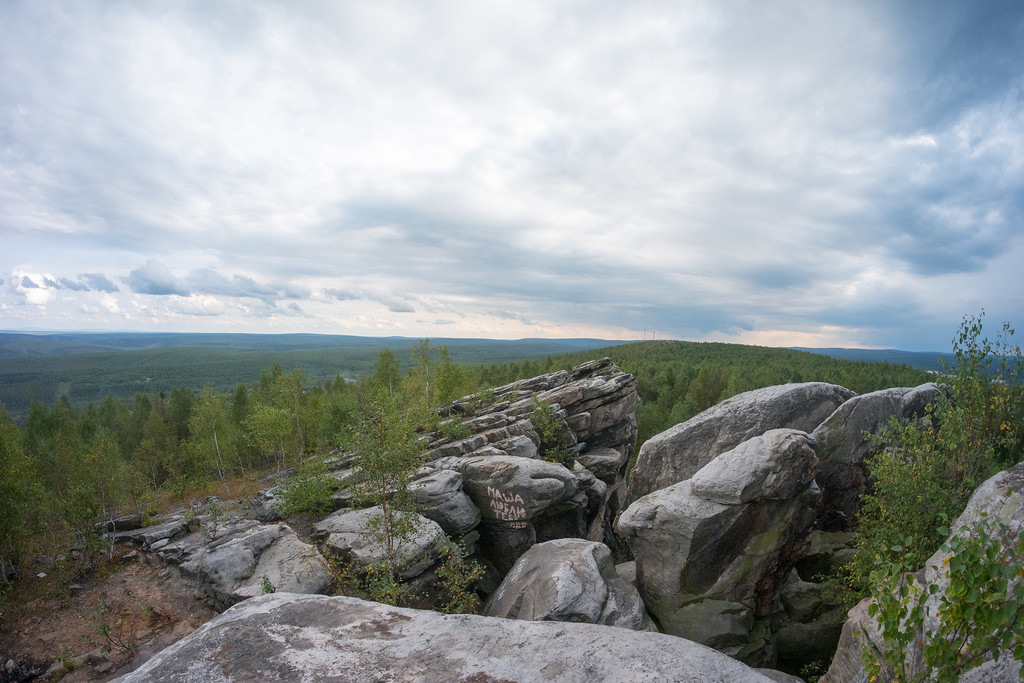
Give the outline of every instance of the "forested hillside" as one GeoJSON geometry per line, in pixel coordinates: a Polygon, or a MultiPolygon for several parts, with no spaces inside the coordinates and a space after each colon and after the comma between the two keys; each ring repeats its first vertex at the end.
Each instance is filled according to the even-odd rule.
{"type": "MultiPolygon", "coordinates": [[[[0,403],[17,423],[23,424],[33,400],[48,404],[63,396],[76,410],[83,410],[91,403],[101,403],[108,394],[129,404],[136,393],[169,394],[176,388],[183,387],[197,391],[208,385],[218,392],[231,392],[239,382],[250,384],[275,363],[288,373],[301,369],[308,382],[319,384],[341,377],[351,382],[372,372],[374,362],[382,350],[394,351],[404,371],[410,364],[408,349],[417,342],[413,339],[359,337],[338,335],[286,334],[276,335],[238,334],[72,333],[61,334],[0,333],[0,403]]],[[[501,363],[607,346],[612,342],[590,339],[547,340],[543,339],[504,340],[444,339],[433,340],[434,346],[447,346],[454,362],[470,365],[501,363]]]]}

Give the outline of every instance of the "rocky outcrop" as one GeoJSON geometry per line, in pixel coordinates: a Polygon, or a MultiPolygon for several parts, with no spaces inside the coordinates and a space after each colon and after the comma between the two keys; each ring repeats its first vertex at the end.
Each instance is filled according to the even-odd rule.
{"type": "Polygon", "coordinates": [[[819,494],[813,482],[816,460],[813,440],[804,432],[778,428],[744,442],[707,464],[691,478],[640,498],[621,514],[618,527],[635,555],[638,587],[643,600],[663,631],[706,644],[754,665],[774,664],[774,648],[769,620],[779,611],[778,594],[791,565],[801,553],[814,520],[819,494]]]}
{"type": "MultiPolygon", "coordinates": [[[[954,535],[970,534],[972,529],[985,525],[992,529],[999,522],[1012,529],[1012,542],[1019,541],[1019,530],[1024,527],[1024,462],[990,477],[975,491],[962,514],[950,527],[954,535]]],[[[865,599],[852,609],[843,628],[838,648],[828,673],[820,680],[824,683],[838,683],[865,678],[861,655],[862,647],[867,646],[878,658],[883,651],[883,642],[876,621],[868,613],[869,599],[865,599]]],[[[925,564],[924,568],[915,575],[915,581],[936,586],[936,592],[930,595],[925,603],[924,629],[906,654],[908,662],[922,662],[921,647],[930,637],[925,634],[938,630],[940,601],[949,585],[947,562],[949,555],[948,551],[940,549],[925,564]]],[[[1020,680],[1021,662],[1015,660],[1011,652],[1003,651],[997,662],[989,660],[960,676],[960,681],[969,682],[1020,680]]]]}
{"type": "Polygon", "coordinates": [[[794,671],[807,661],[831,658],[844,617],[832,594],[817,583],[851,558],[856,538],[843,530],[857,517],[859,499],[869,484],[864,460],[875,447],[871,434],[880,434],[893,418],[903,423],[923,417],[927,406],[942,396],[936,384],[886,390],[860,396],[836,384],[808,383],[769,387],[737,395],[648,440],[641,448],[631,475],[626,499],[633,502],[619,520],[618,531],[626,537],[637,559],[638,586],[648,607],[664,630],[693,638],[753,663],[782,663],[794,671]],[[765,447],[765,440],[779,429],[795,429],[807,439],[796,462],[786,463],[785,448],[765,447]],[[772,549],[758,560],[744,556],[749,548],[772,549]]]}
{"type": "MultiPolygon", "coordinates": [[[[380,529],[382,511],[379,506],[356,510],[340,510],[314,525],[313,537],[324,546],[324,551],[350,565],[357,575],[363,574],[371,564],[385,565],[389,562],[383,540],[375,536],[373,529],[380,529]]],[[[442,529],[437,523],[415,513],[411,513],[412,530],[395,543],[396,576],[408,581],[420,575],[436,563],[442,550],[448,542],[442,529]]],[[[383,530],[377,533],[382,536],[383,530]]]]}
{"type": "Polygon", "coordinates": [[[637,681],[649,680],[712,683],[766,682],[772,680],[736,661],[701,645],[669,636],[587,624],[522,621],[402,609],[345,597],[309,596],[280,593],[258,597],[231,608],[120,680],[126,681],[179,680],[227,681],[242,680],[281,681],[316,680],[516,681],[590,682],[596,680],[637,681]]]}
{"type": "Polygon", "coordinates": [[[618,576],[608,548],[604,544],[580,539],[558,539],[535,545],[519,558],[496,592],[489,599],[482,613],[488,616],[539,621],[562,621],[599,624],[639,630],[654,630],[637,590],[618,576]]]}
{"type": "Polygon", "coordinates": [[[634,379],[605,358],[467,397],[449,406],[446,426],[426,441],[425,465],[417,475],[412,490],[420,512],[461,534],[472,528],[479,532],[479,552],[503,576],[520,556],[536,542],[565,537],[582,537],[614,543],[611,523],[622,504],[625,468],[634,448],[637,431],[635,413],[639,400],[634,379]],[[554,435],[543,435],[533,420],[540,405],[549,407],[554,435]],[[450,506],[458,506],[457,519],[442,520],[450,506]],[[552,449],[560,449],[560,462],[548,462],[552,449]],[[471,526],[478,513],[480,526],[471,526]],[[456,488],[457,476],[461,475],[461,488],[456,488]],[[445,435],[462,433],[456,438],[445,435]]]}
{"type": "Polygon", "coordinates": [[[823,506],[822,527],[829,531],[842,531],[854,522],[858,511],[860,497],[867,491],[869,476],[863,459],[877,447],[871,436],[881,434],[892,418],[905,422],[923,416],[927,405],[936,401],[942,395],[937,385],[931,383],[912,388],[892,388],[853,397],[844,403],[811,433],[818,443],[819,466],[817,481],[823,492],[823,506]]]}
{"type": "MultiPolygon", "coordinates": [[[[495,588],[517,559],[536,542],[573,536],[615,544],[612,523],[623,499],[625,469],[634,449],[637,432],[635,411],[639,402],[635,379],[604,358],[564,370],[519,381],[464,398],[443,409],[441,429],[420,439],[424,463],[408,486],[412,505],[419,514],[435,523],[453,540],[460,542],[489,568],[487,583],[495,588]]],[[[333,499],[335,516],[316,525],[315,537],[322,542],[333,535],[339,544],[331,552],[347,557],[359,556],[358,528],[327,530],[327,526],[343,520],[363,519],[342,514],[354,505],[351,484],[358,475],[353,468],[354,455],[337,453],[329,461],[329,473],[342,486],[333,499]]],[[[281,518],[283,484],[257,494],[249,513],[266,520],[281,518]]]]}
{"type": "Polygon", "coordinates": [[[270,585],[279,590],[297,593],[319,593],[326,590],[331,580],[323,558],[315,547],[301,541],[292,529],[284,524],[262,524],[254,520],[240,519],[223,520],[203,515],[190,520],[179,514],[160,524],[112,535],[118,542],[131,542],[152,553],[165,562],[178,566],[185,575],[195,580],[198,590],[213,608],[221,610],[237,602],[262,593],[270,585]]]}
{"type": "Polygon", "coordinates": [[[815,382],[768,387],[736,395],[682,423],[647,440],[640,449],[635,466],[631,471],[626,499],[628,504],[647,494],[688,479],[716,457],[745,441],[773,429],[790,428],[810,433],[841,405],[857,394],[838,385],[815,382]]]}
{"type": "Polygon", "coordinates": [[[529,458],[543,457],[541,437],[530,418],[539,403],[551,406],[558,418],[560,431],[557,445],[571,449],[578,456],[596,452],[608,454],[607,449],[617,451],[622,461],[617,471],[620,484],[625,465],[633,452],[637,433],[635,411],[639,401],[634,376],[622,372],[608,357],[579,365],[568,371],[560,371],[513,383],[467,397],[453,404],[448,411],[449,419],[472,433],[456,439],[442,436],[443,431],[430,440],[425,458],[431,460],[452,456],[464,456],[493,454],[495,448],[503,454],[529,458]]]}

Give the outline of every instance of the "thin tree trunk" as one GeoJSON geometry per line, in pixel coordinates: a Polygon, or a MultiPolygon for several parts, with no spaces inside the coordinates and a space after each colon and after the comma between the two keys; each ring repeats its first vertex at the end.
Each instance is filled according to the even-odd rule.
{"type": "Polygon", "coordinates": [[[299,446],[299,450],[300,464],[304,463],[304,446],[302,430],[299,418],[298,401],[298,397],[297,393],[294,397],[294,410],[299,446]]]}
{"type": "Polygon", "coordinates": [[[219,448],[218,438],[214,427],[213,432],[213,436],[217,458],[219,475],[228,497],[230,498],[231,494],[227,482],[223,462],[219,448]]]}

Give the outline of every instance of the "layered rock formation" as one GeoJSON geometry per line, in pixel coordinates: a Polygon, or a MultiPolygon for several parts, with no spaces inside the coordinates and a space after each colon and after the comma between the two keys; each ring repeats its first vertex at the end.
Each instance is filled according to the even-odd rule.
{"type": "Polygon", "coordinates": [[[324,559],[315,547],[300,540],[294,531],[286,524],[262,524],[254,520],[239,519],[219,520],[207,515],[200,515],[190,520],[179,514],[158,525],[111,534],[114,541],[134,543],[163,561],[177,567],[187,576],[195,580],[199,591],[213,608],[222,610],[240,601],[263,593],[268,583],[276,589],[297,593],[323,593],[332,581],[324,559]]]}
{"type": "Polygon", "coordinates": [[[582,537],[614,543],[611,524],[623,501],[625,468],[634,448],[637,431],[635,409],[639,402],[635,378],[623,372],[607,358],[582,364],[569,371],[561,371],[495,388],[487,393],[467,397],[451,406],[449,419],[468,434],[455,439],[438,435],[427,442],[426,461],[412,485],[419,511],[427,517],[443,515],[441,502],[427,500],[428,482],[446,480],[447,496],[459,497],[460,533],[466,534],[479,514],[479,551],[503,576],[534,543],[564,537],[582,537]],[[556,443],[546,443],[533,419],[539,405],[549,406],[556,423],[556,443]],[[565,451],[572,466],[543,459],[553,447],[565,451]],[[455,488],[458,481],[451,473],[461,474],[461,488],[455,488]]]}
{"type": "Polygon", "coordinates": [[[709,648],[671,636],[584,624],[508,620],[396,608],[346,597],[305,596],[279,593],[258,597],[235,606],[121,679],[126,682],[164,680],[235,681],[239,680],[286,681],[314,680],[369,681],[397,680],[482,682],[487,681],[558,681],[588,683],[599,680],[713,683],[767,682],[773,680],[709,648]]]}

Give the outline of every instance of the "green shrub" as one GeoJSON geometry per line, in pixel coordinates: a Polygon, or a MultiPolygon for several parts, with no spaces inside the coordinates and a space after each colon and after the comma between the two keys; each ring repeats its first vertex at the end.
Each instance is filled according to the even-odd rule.
{"type": "Polygon", "coordinates": [[[483,575],[485,569],[477,562],[469,558],[464,546],[460,544],[446,544],[440,551],[440,561],[437,569],[438,583],[441,594],[440,609],[446,613],[478,613],[480,606],[480,600],[472,589],[483,575]]]}
{"type": "Polygon", "coordinates": [[[534,409],[530,416],[531,421],[541,440],[541,456],[545,461],[561,464],[572,471],[574,465],[575,454],[572,450],[564,447],[561,442],[563,427],[563,422],[555,408],[550,404],[539,401],[535,393],[532,397],[534,409]]]}
{"type": "Polygon", "coordinates": [[[285,486],[282,496],[284,502],[283,511],[285,515],[305,513],[314,515],[325,514],[333,509],[333,496],[339,487],[338,481],[329,475],[328,465],[323,457],[314,457],[308,459],[300,465],[297,473],[285,486]]]}
{"type": "Polygon", "coordinates": [[[459,418],[453,418],[440,424],[438,431],[446,438],[455,441],[469,436],[473,433],[473,429],[459,418]]]}
{"type": "Polygon", "coordinates": [[[934,567],[949,583],[937,604],[936,615],[927,613],[937,603],[928,597],[937,595],[939,588],[936,584],[923,585],[909,572],[917,565],[917,556],[898,545],[890,550],[903,555],[896,562],[880,560],[871,574],[873,602],[869,606],[869,615],[877,620],[882,637],[882,659],[877,658],[874,648],[867,644],[862,647],[862,660],[870,680],[893,681],[935,680],[952,682],[990,657],[999,658],[1001,650],[1009,650],[1017,661],[1024,661],[1024,570],[1024,543],[1002,523],[963,528],[942,547],[949,553],[942,567],[934,567]],[[936,630],[925,629],[929,615],[939,618],[936,630]]]}
{"type": "Polygon", "coordinates": [[[876,559],[897,564],[907,552],[924,559],[934,553],[944,538],[936,533],[937,528],[960,515],[976,486],[999,470],[1016,462],[1020,456],[1020,444],[1024,431],[1019,427],[1024,413],[1024,388],[1020,383],[1021,349],[1009,343],[1014,331],[1005,323],[994,342],[983,336],[982,317],[967,316],[953,345],[958,363],[949,376],[948,395],[929,407],[926,415],[918,423],[902,424],[894,419],[879,440],[879,452],[866,461],[873,484],[872,492],[863,497],[859,520],[858,553],[849,567],[854,602],[868,593],[876,559]],[[891,549],[898,546],[904,550],[898,553],[891,549]]]}
{"type": "Polygon", "coordinates": [[[360,586],[369,600],[395,606],[407,606],[411,604],[415,597],[408,584],[404,583],[394,576],[393,569],[386,564],[370,564],[360,582],[360,586]]]}

